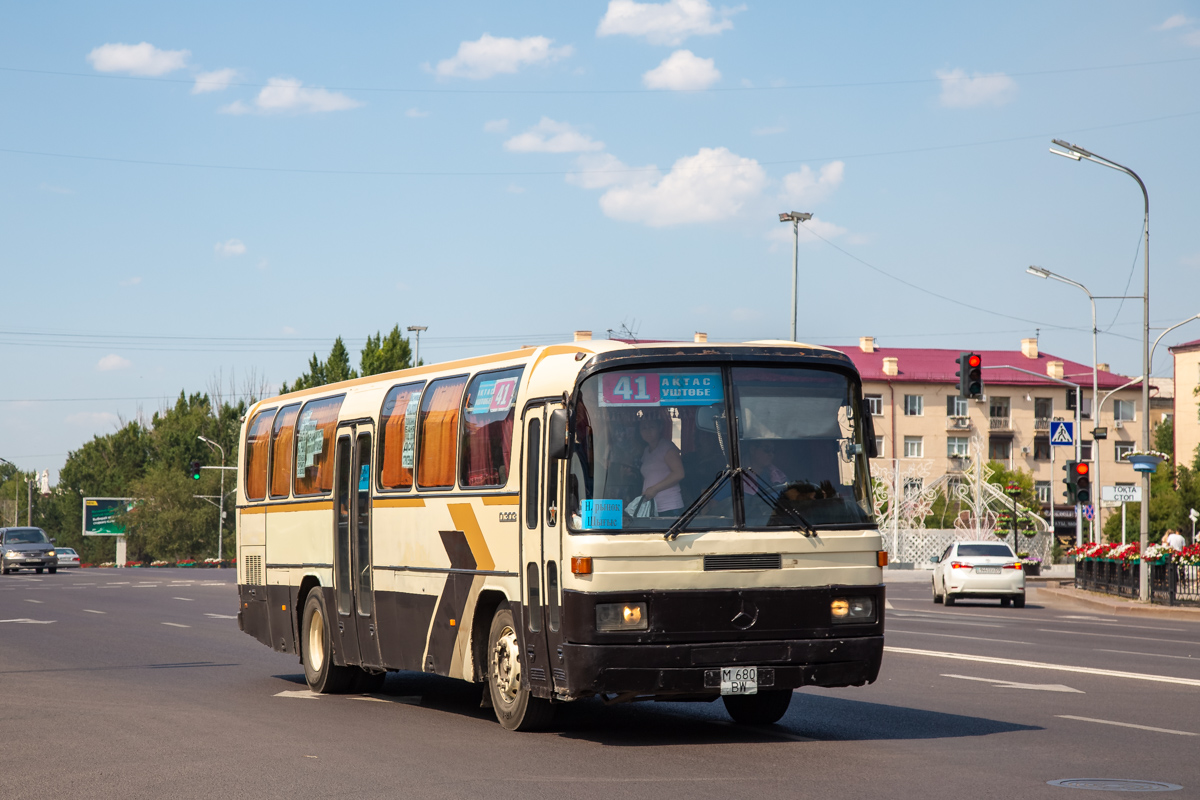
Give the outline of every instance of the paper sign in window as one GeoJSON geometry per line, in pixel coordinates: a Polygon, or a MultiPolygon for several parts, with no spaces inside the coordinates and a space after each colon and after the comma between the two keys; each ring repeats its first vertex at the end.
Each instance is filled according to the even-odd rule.
{"type": "Polygon", "coordinates": [[[582,501],[582,528],[586,530],[622,530],[623,503],[622,499],[587,499],[582,501]]]}
{"type": "Polygon", "coordinates": [[[414,392],[410,395],[405,412],[405,426],[401,457],[401,468],[411,471],[415,466],[415,445],[416,425],[420,402],[420,392],[414,392]]]}

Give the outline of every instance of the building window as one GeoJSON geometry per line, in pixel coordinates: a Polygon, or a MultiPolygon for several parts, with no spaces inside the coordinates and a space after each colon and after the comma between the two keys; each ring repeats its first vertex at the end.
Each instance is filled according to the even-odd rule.
{"type": "Polygon", "coordinates": [[[915,500],[919,498],[923,490],[923,478],[905,478],[904,485],[904,498],[907,500],[915,500]]]}
{"type": "Polygon", "coordinates": [[[990,400],[990,417],[994,419],[1008,419],[1010,416],[1010,397],[992,397],[990,400]]]}
{"type": "Polygon", "coordinates": [[[1048,437],[1035,437],[1033,447],[1033,458],[1036,460],[1050,460],[1051,456],[1051,445],[1048,437]]]}
{"type": "Polygon", "coordinates": [[[968,455],[969,449],[969,437],[958,437],[952,436],[947,438],[947,457],[964,457],[968,455]]]}
{"type": "Polygon", "coordinates": [[[1036,419],[1050,419],[1053,415],[1053,398],[1037,397],[1034,400],[1034,415],[1036,419]]]}
{"type": "Polygon", "coordinates": [[[885,436],[876,436],[875,441],[877,457],[885,457],[885,436]]]}
{"type": "Polygon", "coordinates": [[[1086,419],[1092,419],[1092,397],[1084,397],[1082,403],[1081,414],[1081,418],[1086,419]]]}
{"type": "Polygon", "coordinates": [[[1083,441],[1081,444],[1081,454],[1080,456],[1081,460],[1089,462],[1093,460],[1093,441],[1083,441]]]}
{"type": "Polygon", "coordinates": [[[882,395],[864,395],[868,406],[869,412],[872,416],[882,416],[883,410],[882,395]]]}
{"type": "Polygon", "coordinates": [[[1115,459],[1118,461],[1126,460],[1127,456],[1134,450],[1134,442],[1128,441],[1117,441],[1115,444],[1115,459]]]}
{"type": "Polygon", "coordinates": [[[967,399],[956,395],[947,396],[947,415],[953,417],[964,417],[968,416],[968,403],[967,399]]]}
{"type": "Polygon", "coordinates": [[[904,412],[905,416],[923,416],[923,395],[904,395],[904,412]]]}
{"type": "Polygon", "coordinates": [[[989,460],[1005,461],[1011,459],[1012,445],[1012,439],[1007,437],[989,437],[989,460]]]}
{"type": "Polygon", "coordinates": [[[1051,482],[1049,481],[1035,481],[1035,489],[1037,500],[1041,503],[1047,504],[1050,502],[1051,482]]]}
{"type": "Polygon", "coordinates": [[[904,458],[923,458],[923,437],[917,436],[904,436],[904,458]]]}
{"type": "Polygon", "coordinates": [[[1114,400],[1114,419],[1117,421],[1133,421],[1135,418],[1135,406],[1134,401],[1128,400],[1114,400]]]}

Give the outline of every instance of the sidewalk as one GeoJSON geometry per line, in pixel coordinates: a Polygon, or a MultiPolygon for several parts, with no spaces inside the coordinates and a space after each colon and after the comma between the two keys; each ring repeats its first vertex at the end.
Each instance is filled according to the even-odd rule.
{"type": "Polygon", "coordinates": [[[1065,585],[1043,584],[1039,583],[1028,586],[1032,591],[1031,599],[1045,600],[1051,598],[1085,606],[1100,612],[1118,616],[1143,617],[1189,621],[1200,623],[1200,608],[1157,605],[1146,604],[1109,595],[1079,590],[1069,584],[1065,585]]]}

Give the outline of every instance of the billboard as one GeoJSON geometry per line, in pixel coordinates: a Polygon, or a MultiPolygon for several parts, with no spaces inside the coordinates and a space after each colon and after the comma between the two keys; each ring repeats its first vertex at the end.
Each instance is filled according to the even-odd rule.
{"type": "Polygon", "coordinates": [[[130,498],[83,498],[83,536],[123,536],[126,531],[117,521],[118,516],[132,507],[134,500],[130,498]]]}

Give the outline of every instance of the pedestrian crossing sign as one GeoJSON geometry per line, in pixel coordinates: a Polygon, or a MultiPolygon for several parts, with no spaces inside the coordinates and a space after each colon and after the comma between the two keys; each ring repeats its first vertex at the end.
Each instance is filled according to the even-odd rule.
{"type": "Polygon", "coordinates": [[[1074,446],[1073,422],[1057,421],[1050,422],[1050,445],[1074,446]]]}

